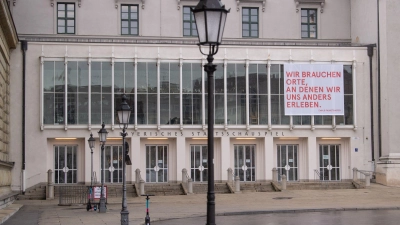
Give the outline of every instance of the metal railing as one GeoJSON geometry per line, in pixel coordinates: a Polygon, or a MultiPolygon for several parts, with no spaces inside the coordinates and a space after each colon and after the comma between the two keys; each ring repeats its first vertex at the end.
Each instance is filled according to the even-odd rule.
{"type": "Polygon", "coordinates": [[[315,182],[317,180],[320,182],[322,182],[321,175],[320,176],[320,171],[316,169],[314,169],[314,178],[315,182]]]}
{"type": "Polygon", "coordinates": [[[63,205],[82,204],[86,204],[88,200],[89,190],[90,186],[58,186],[59,192],[59,205],[63,205]]]}

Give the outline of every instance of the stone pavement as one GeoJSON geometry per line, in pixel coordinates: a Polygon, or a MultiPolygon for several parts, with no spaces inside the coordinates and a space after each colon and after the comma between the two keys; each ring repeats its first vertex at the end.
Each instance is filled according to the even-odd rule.
{"type": "MultiPolygon", "coordinates": [[[[236,194],[216,194],[216,215],[234,215],[249,214],[295,212],[330,211],[337,210],[400,209],[400,187],[388,187],[377,184],[372,184],[366,189],[313,190],[292,190],[280,192],[255,192],[236,194]]],[[[110,198],[107,205],[108,209],[107,213],[103,214],[92,211],[87,212],[84,205],[62,206],[58,206],[58,200],[18,200],[5,209],[0,210],[0,222],[3,215],[8,213],[1,213],[6,210],[11,211],[9,208],[21,205],[28,210],[33,209],[38,210],[39,215],[37,222],[32,221],[32,224],[46,225],[116,225],[120,223],[121,198],[110,198]]],[[[150,213],[151,221],[155,221],[180,218],[197,217],[206,215],[206,194],[192,194],[194,195],[162,196],[152,196],[150,199],[150,213]]],[[[128,209],[130,213],[130,225],[136,225],[143,224],[145,215],[145,197],[128,198],[128,209]]],[[[8,220],[13,221],[12,225],[18,225],[18,221],[29,218],[19,217],[17,212],[16,216],[8,220]]]]}

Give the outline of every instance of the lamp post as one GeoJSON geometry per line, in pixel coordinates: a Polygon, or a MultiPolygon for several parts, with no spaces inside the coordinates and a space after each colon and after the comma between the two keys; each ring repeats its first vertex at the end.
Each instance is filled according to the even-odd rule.
{"type": "Polygon", "coordinates": [[[91,182],[89,194],[90,194],[89,197],[87,208],[87,210],[90,210],[92,208],[91,203],[91,201],[93,193],[93,150],[95,143],[95,138],[94,140],[93,136],[91,132],[90,137],[88,140],[88,143],[91,150],[91,182]]]}
{"type": "Polygon", "coordinates": [[[192,11],[194,14],[199,41],[198,45],[201,53],[208,56],[207,57],[208,64],[204,65],[204,71],[207,72],[208,80],[208,156],[208,181],[207,204],[207,221],[206,225],[215,225],[215,203],[214,180],[214,76],[213,74],[216,69],[216,65],[213,65],[214,56],[218,51],[219,45],[221,44],[226,18],[227,14],[231,10],[226,10],[225,7],[220,0],[200,0],[197,6],[192,11]],[[202,45],[208,47],[208,54],[204,54],[201,49],[202,45]]]}
{"type": "Polygon", "coordinates": [[[131,109],[127,103],[126,101],[127,99],[125,95],[123,95],[122,98],[122,102],[120,107],[117,112],[118,114],[119,124],[122,129],[121,135],[123,139],[122,141],[123,149],[123,172],[122,170],[123,176],[123,192],[122,201],[121,220],[121,225],[129,225],[129,212],[127,209],[126,188],[126,171],[127,153],[127,149],[128,149],[125,143],[125,138],[127,134],[126,132],[126,128],[128,127],[130,117],[131,109]]]}
{"type": "Polygon", "coordinates": [[[106,206],[104,194],[104,169],[105,171],[104,164],[104,159],[103,161],[104,155],[104,145],[105,145],[108,133],[106,129],[104,128],[105,126],[104,122],[102,123],[102,127],[98,132],[101,145],[101,164],[103,164],[103,169],[101,175],[101,184],[102,182],[101,189],[101,193],[99,209],[99,213],[104,213],[107,211],[106,206]]]}

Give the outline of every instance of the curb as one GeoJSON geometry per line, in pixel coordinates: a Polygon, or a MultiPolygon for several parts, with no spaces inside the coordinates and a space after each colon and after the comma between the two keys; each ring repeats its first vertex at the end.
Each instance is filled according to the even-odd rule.
{"type": "MultiPolygon", "coordinates": [[[[217,213],[214,215],[219,216],[226,216],[247,215],[267,214],[280,213],[299,213],[318,212],[322,212],[343,211],[357,211],[378,210],[400,210],[400,206],[398,207],[362,207],[356,208],[358,207],[350,208],[322,208],[300,209],[293,209],[273,210],[251,211],[231,212],[217,213]]],[[[188,218],[192,218],[205,217],[206,215],[204,214],[202,215],[196,215],[180,217],[172,218],[160,219],[158,218],[150,220],[153,222],[156,222],[172,220],[188,218]]],[[[140,223],[140,225],[144,225],[144,221],[143,223],[140,223]]]]}

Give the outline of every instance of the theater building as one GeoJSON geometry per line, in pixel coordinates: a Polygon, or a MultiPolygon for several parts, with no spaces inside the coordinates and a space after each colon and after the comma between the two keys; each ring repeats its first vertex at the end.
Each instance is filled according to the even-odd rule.
{"type": "MultiPolygon", "coordinates": [[[[189,176],[196,182],[207,182],[207,77],[202,67],[207,62],[197,46],[197,37],[193,15],[189,10],[199,1],[187,0],[83,0],[41,0],[34,3],[29,1],[15,1],[12,10],[20,40],[27,41],[26,62],[23,63],[23,51],[18,48],[12,52],[11,83],[11,121],[17,127],[10,132],[16,136],[11,139],[16,165],[26,164],[26,170],[13,169],[14,188],[22,190],[47,181],[47,170],[54,170],[54,182],[58,185],[91,183],[91,150],[87,142],[91,132],[96,139],[93,168],[99,181],[102,172],[106,183],[122,183],[122,140],[116,110],[121,102],[121,97],[124,93],[132,110],[127,139],[132,165],[127,167],[127,183],[136,182],[135,170],[140,169],[142,178],[148,183],[182,182],[182,169],[187,169],[189,176]],[[102,161],[98,132],[103,122],[109,134],[102,161]],[[26,126],[25,146],[21,140],[21,126],[26,126]],[[26,68],[25,81],[23,86],[22,68],[26,68]],[[21,106],[25,89],[25,109],[21,106]],[[18,158],[24,152],[26,158],[18,158]],[[24,120],[21,110],[25,110],[24,120]]],[[[272,180],[272,169],[276,168],[292,182],[313,181],[318,173],[323,181],[342,181],[352,179],[352,168],[375,172],[375,161],[379,159],[377,135],[373,136],[371,116],[377,117],[376,98],[377,60],[376,35],[376,4],[369,0],[365,6],[362,1],[338,0],[293,0],[224,0],[224,4],[231,10],[227,18],[223,44],[215,57],[215,134],[214,161],[216,182],[227,181],[229,167],[244,182],[260,182],[272,180]],[[372,28],[361,19],[366,10],[374,15],[372,28]],[[367,32],[359,27],[368,27],[367,32]]]]}

